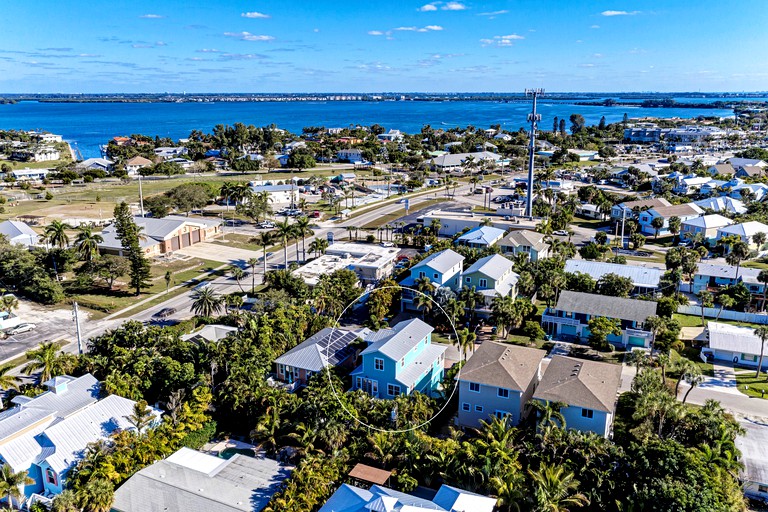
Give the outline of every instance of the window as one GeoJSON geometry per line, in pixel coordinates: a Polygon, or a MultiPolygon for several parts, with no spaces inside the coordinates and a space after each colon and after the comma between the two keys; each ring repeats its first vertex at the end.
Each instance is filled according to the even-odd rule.
{"type": "Polygon", "coordinates": [[[497,395],[501,398],[509,398],[509,389],[503,388],[498,388],[497,395]]]}
{"type": "Polygon", "coordinates": [[[468,412],[471,410],[470,404],[468,403],[462,403],[462,410],[468,412]]]}
{"type": "Polygon", "coordinates": [[[758,488],[758,492],[761,493],[768,493],[768,486],[763,485],[759,485],[758,488]]]}
{"type": "Polygon", "coordinates": [[[479,285],[482,289],[483,288],[487,287],[487,280],[485,279],[480,279],[479,281],[479,285]]]}
{"type": "Polygon", "coordinates": [[[401,359],[400,362],[400,366],[401,368],[404,367],[404,359],[401,359]]]}
{"type": "Polygon", "coordinates": [[[594,411],[590,409],[585,409],[583,408],[581,412],[581,416],[588,419],[592,419],[594,414],[594,411]]]}
{"type": "Polygon", "coordinates": [[[502,420],[510,417],[511,415],[509,412],[500,410],[496,410],[494,414],[498,419],[502,420]]]}
{"type": "Polygon", "coordinates": [[[470,382],[469,385],[469,390],[473,392],[480,392],[480,384],[478,383],[470,382]]]}
{"type": "Polygon", "coordinates": [[[426,276],[426,273],[422,271],[420,271],[419,274],[419,278],[422,278],[426,276]]]}
{"type": "Polygon", "coordinates": [[[398,396],[400,393],[400,386],[398,385],[388,384],[387,389],[388,396],[398,396]]]}
{"type": "Polygon", "coordinates": [[[57,476],[55,472],[49,467],[50,468],[46,468],[46,482],[53,485],[58,485],[57,480],[57,476]]]}
{"type": "Polygon", "coordinates": [[[757,355],[747,354],[741,353],[741,358],[744,362],[745,361],[757,362],[758,358],[758,356],[757,355]]]}
{"type": "Polygon", "coordinates": [[[479,405],[476,405],[475,408],[475,412],[479,412],[482,413],[483,411],[483,406],[479,405]]]}
{"type": "Polygon", "coordinates": [[[374,361],[374,366],[375,370],[379,371],[383,371],[384,369],[384,360],[379,358],[375,358],[374,361]]]}
{"type": "Polygon", "coordinates": [[[471,283],[471,277],[466,277],[465,280],[466,283],[471,283]]]}
{"type": "Polygon", "coordinates": [[[433,276],[434,279],[438,279],[439,274],[438,273],[434,273],[433,276]]]}

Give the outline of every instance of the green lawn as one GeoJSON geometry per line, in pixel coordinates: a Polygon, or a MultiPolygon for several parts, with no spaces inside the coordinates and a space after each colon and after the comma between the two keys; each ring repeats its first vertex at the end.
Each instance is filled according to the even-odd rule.
{"type": "Polygon", "coordinates": [[[682,359],[687,359],[695,363],[700,369],[703,375],[710,376],[710,377],[714,376],[714,368],[713,364],[702,361],[700,357],[700,348],[695,348],[689,345],[686,345],[681,354],[672,349],[670,351],[670,355],[673,365],[668,371],[668,375],[677,378],[677,375],[674,370],[674,364],[682,359]]]}
{"type": "Polygon", "coordinates": [[[598,219],[594,219],[574,218],[569,224],[584,228],[596,229],[602,227],[610,225],[610,222],[603,221],[598,219]]]}
{"type": "MultiPolygon", "coordinates": [[[[681,327],[701,327],[701,317],[697,315],[686,315],[675,313],[672,317],[680,323],[681,327]]],[[[759,324],[723,319],[717,320],[705,317],[705,320],[710,321],[716,321],[720,323],[724,323],[737,326],[753,328],[759,327],[759,324]]]]}
{"type": "Polygon", "coordinates": [[[754,260],[746,261],[741,264],[742,267],[750,268],[754,268],[763,270],[764,269],[768,269],[768,261],[762,258],[758,260],[754,260]]]}
{"type": "Polygon", "coordinates": [[[152,265],[152,278],[150,287],[137,297],[124,285],[120,286],[113,290],[98,288],[79,293],[74,288],[74,282],[64,282],[65,290],[71,293],[70,297],[78,302],[80,306],[89,310],[92,318],[100,318],[115,311],[125,308],[154,294],[159,294],[158,299],[162,301],[175,295],[174,293],[165,295],[166,284],[163,278],[167,271],[172,271],[173,279],[170,285],[172,287],[187,281],[207,274],[212,278],[216,275],[207,273],[222,265],[222,263],[199,259],[186,260],[152,265]]]}
{"type": "Polygon", "coordinates": [[[765,394],[768,394],[768,373],[760,372],[759,378],[755,378],[755,370],[747,371],[741,371],[737,369],[736,372],[736,379],[739,391],[742,393],[751,397],[762,398],[766,398],[765,394]]]}
{"type": "Polygon", "coordinates": [[[38,162],[22,162],[11,160],[3,160],[2,163],[7,164],[14,170],[25,169],[25,168],[34,169],[46,169],[51,168],[51,169],[63,164],[67,164],[72,161],[69,159],[63,159],[61,160],[48,161],[38,162]]]}

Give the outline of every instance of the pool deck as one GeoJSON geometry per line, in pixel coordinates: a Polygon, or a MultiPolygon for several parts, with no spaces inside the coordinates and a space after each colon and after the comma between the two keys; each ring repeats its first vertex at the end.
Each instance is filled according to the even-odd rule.
{"type": "Polygon", "coordinates": [[[216,456],[221,456],[221,453],[228,449],[246,450],[249,449],[253,450],[254,456],[258,455],[261,451],[258,446],[235,440],[231,439],[208,443],[202,447],[201,451],[216,456]]]}

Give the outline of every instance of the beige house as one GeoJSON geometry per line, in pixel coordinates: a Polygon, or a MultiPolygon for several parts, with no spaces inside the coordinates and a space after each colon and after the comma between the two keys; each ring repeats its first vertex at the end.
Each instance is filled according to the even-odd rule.
{"type": "MultiPolygon", "coordinates": [[[[172,215],[159,219],[136,216],[134,220],[141,230],[143,236],[140,240],[140,244],[147,256],[152,257],[172,252],[213,238],[221,232],[220,220],[212,220],[193,217],[185,217],[172,215]]],[[[114,223],[104,228],[101,234],[104,240],[99,246],[101,252],[107,254],[124,255],[121,241],[117,238],[114,223]]]]}

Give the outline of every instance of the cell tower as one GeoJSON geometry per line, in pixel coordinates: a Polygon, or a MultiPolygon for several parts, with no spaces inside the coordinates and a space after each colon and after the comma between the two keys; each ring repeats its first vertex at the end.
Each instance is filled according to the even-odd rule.
{"type": "Polygon", "coordinates": [[[532,112],[528,115],[527,120],[531,123],[530,134],[529,157],[529,165],[528,172],[526,214],[527,217],[532,217],[533,189],[534,167],[535,141],[537,124],[541,119],[541,115],[536,113],[537,105],[537,101],[538,97],[544,94],[544,89],[525,89],[526,96],[531,95],[533,98],[532,112]]]}

